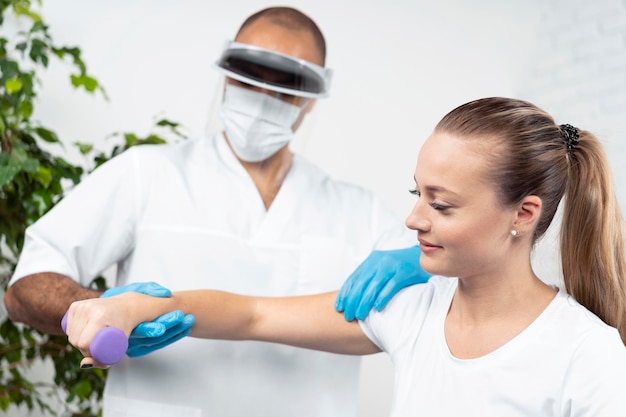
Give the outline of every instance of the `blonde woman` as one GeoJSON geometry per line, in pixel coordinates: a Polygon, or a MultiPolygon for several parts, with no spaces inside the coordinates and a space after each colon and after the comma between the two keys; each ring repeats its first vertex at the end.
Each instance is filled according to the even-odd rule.
{"type": "Polygon", "coordinates": [[[88,345],[96,332],[106,326],[119,326],[127,335],[139,323],[176,308],[196,316],[192,332],[193,337],[235,340],[250,339],[354,355],[386,351],[396,367],[392,416],[626,416],[626,298],[623,222],[612,187],[607,162],[599,141],[590,133],[568,125],[557,125],[547,113],[528,102],[505,98],[485,98],[457,107],[441,120],[420,151],[414,176],[417,201],[405,224],[417,232],[423,269],[435,275],[428,283],[407,288],[394,297],[383,312],[374,312],[364,321],[347,322],[333,307],[336,293],[286,298],[258,298],[208,290],[175,293],[171,298],[163,299],[130,293],[111,298],[76,302],[69,311],[68,339],[85,354],[84,364],[93,364],[88,345]],[[547,285],[531,268],[531,249],[550,224],[562,199],[564,204],[561,240],[564,289],[547,285]]]}

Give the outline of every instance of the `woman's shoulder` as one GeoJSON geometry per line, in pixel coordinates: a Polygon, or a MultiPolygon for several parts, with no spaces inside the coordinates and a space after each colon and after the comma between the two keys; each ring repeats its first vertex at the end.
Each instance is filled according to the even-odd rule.
{"type": "Polygon", "coordinates": [[[398,308],[406,308],[407,306],[411,308],[419,307],[417,300],[421,301],[425,305],[430,305],[429,300],[439,299],[440,297],[444,298],[456,289],[457,283],[457,279],[440,276],[432,276],[426,283],[413,285],[400,290],[390,301],[387,306],[390,310],[398,308]]]}
{"type": "Polygon", "coordinates": [[[370,314],[372,321],[379,322],[393,321],[398,322],[413,322],[423,320],[433,308],[440,306],[444,309],[447,309],[457,284],[457,279],[437,276],[432,276],[427,283],[413,285],[400,290],[388,303],[384,309],[380,311],[372,311],[370,314]]]}
{"type": "Polygon", "coordinates": [[[563,290],[561,289],[557,295],[553,312],[554,331],[559,333],[562,340],[569,341],[570,346],[577,346],[577,353],[583,355],[587,354],[595,356],[604,354],[621,356],[626,359],[626,348],[617,329],[609,325],[563,290]]]}
{"type": "Polygon", "coordinates": [[[441,317],[447,310],[456,286],[457,279],[434,276],[426,283],[413,285],[400,291],[392,298],[384,309],[380,311],[372,311],[365,321],[361,322],[361,326],[364,332],[381,350],[391,353],[399,346],[403,345],[408,340],[412,340],[417,337],[429,317],[441,317]]]}

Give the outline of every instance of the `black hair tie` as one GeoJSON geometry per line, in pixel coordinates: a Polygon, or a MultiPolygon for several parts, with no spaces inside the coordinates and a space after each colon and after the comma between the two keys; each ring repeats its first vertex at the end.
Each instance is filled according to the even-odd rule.
{"type": "Polygon", "coordinates": [[[577,128],[569,124],[561,124],[559,127],[564,141],[567,147],[567,150],[571,152],[575,150],[579,142],[579,132],[577,128]]]}

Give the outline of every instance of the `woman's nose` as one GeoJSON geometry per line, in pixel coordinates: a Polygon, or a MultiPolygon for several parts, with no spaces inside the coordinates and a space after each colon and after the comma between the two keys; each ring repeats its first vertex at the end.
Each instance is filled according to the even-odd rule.
{"type": "Polygon", "coordinates": [[[418,199],[415,204],[413,208],[409,214],[405,222],[406,225],[409,229],[423,232],[429,230],[430,226],[430,222],[425,215],[424,211],[428,204],[423,204],[421,199],[418,199]]]}

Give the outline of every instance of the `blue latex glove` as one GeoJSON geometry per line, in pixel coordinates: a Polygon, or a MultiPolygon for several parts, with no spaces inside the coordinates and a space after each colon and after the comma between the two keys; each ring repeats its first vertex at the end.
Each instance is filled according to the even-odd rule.
{"type": "MultiPolygon", "coordinates": [[[[133,330],[129,338],[129,345],[126,354],[131,357],[135,357],[142,356],[164,347],[181,339],[189,334],[196,319],[191,315],[186,315],[181,311],[176,310],[165,314],[150,322],[141,323],[137,326],[133,330]]],[[[170,297],[172,291],[153,282],[145,283],[134,283],[124,286],[111,288],[105,291],[100,297],[103,298],[114,296],[130,291],[152,296],[157,297],[170,297]]]]}
{"type": "Polygon", "coordinates": [[[352,321],[355,317],[360,320],[364,320],[373,308],[378,311],[382,310],[397,292],[408,286],[427,282],[431,275],[422,269],[419,262],[421,251],[417,245],[409,248],[385,251],[373,251],[357,268],[348,278],[340,290],[335,305],[337,312],[344,312],[345,320],[352,321]]]}
{"type": "Polygon", "coordinates": [[[129,357],[138,357],[143,356],[169,345],[189,335],[195,322],[195,317],[190,314],[185,315],[182,311],[177,310],[165,314],[150,322],[139,324],[133,331],[129,340],[129,346],[126,353],[129,357]],[[162,331],[152,331],[151,325],[160,325],[164,330],[162,331]]]}

